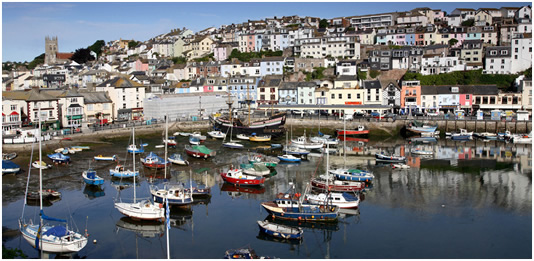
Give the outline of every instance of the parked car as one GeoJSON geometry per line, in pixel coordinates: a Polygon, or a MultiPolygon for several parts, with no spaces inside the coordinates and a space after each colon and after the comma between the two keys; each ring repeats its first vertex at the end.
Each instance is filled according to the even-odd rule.
{"type": "Polygon", "coordinates": [[[324,116],[328,116],[329,114],[327,110],[320,110],[320,115],[324,116]]]}
{"type": "Polygon", "coordinates": [[[424,116],[425,114],[421,111],[412,111],[412,116],[424,116]]]}
{"type": "Polygon", "coordinates": [[[367,115],[365,113],[361,112],[356,112],[353,114],[353,118],[365,118],[367,115]]]}

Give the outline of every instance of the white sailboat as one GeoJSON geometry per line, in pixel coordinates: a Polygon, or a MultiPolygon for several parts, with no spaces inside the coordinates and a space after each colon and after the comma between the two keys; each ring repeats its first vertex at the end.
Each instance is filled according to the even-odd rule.
{"type": "MultiPolygon", "coordinates": [[[[133,181],[134,194],[133,203],[122,202],[122,200],[119,202],[115,202],[115,208],[121,213],[134,219],[147,220],[154,220],[163,221],[165,217],[164,209],[162,208],[160,204],[155,204],[147,199],[136,201],[136,179],[134,176],[133,181]]],[[[133,171],[135,174],[135,151],[131,154],[133,154],[133,171]]]]}
{"type": "MultiPolygon", "coordinates": [[[[66,220],[45,216],[43,209],[42,182],[42,168],[39,168],[39,180],[40,218],[39,224],[28,223],[23,222],[22,217],[19,221],[19,229],[24,239],[33,247],[45,252],[56,253],[65,253],[78,252],[86,246],[88,240],[86,236],[69,229],[68,224],[66,220]],[[52,225],[44,224],[44,220],[64,223],[66,225],[52,225]]],[[[42,154],[41,143],[42,138],[41,131],[41,111],[39,107],[39,130],[38,134],[39,140],[39,161],[41,161],[42,154]]],[[[29,180],[29,173],[28,175],[28,182],[29,180]]],[[[28,187],[27,184],[26,193],[28,187]]]]}

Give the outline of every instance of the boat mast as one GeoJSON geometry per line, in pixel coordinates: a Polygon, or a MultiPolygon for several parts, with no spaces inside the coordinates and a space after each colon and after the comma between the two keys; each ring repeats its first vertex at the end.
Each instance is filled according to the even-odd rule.
{"type": "MultiPolygon", "coordinates": [[[[43,228],[43,221],[42,216],[43,210],[42,185],[42,167],[40,167],[39,170],[39,184],[40,206],[40,210],[39,214],[40,220],[40,229],[42,226],[43,228]]],[[[42,132],[41,125],[41,106],[39,103],[38,114],[39,115],[38,122],[38,126],[39,132],[38,130],[39,148],[39,162],[41,165],[42,159],[42,135],[41,130],[42,132]]],[[[37,248],[41,250],[41,255],[43,254],[43,250],[42,247],[43,243],[42,236],[42,231],[43,230],[39,229],[39,233],[38,237],[42,240],[39,240],[40,246],[40,247],[36,245],[37,248]]]]}
{"type": "Polygon", "coordinates": [[[343,150],[344,154],[344,168],[346,168],[346,117],[343,117],[344,121],[344,143],[343,147],[344,146],[343,150]]]}
{"type": "Polygon", "coordinates": [[[233,102],[231,98],[231,94],[228,90],[227,92],[228,96],[228,100],[226,102],[229,108],[229,114],[230,126],[231,124],[230,129],[231,133],[230,138],[230,142],[232,142],[232,131],[233,127],[232,110],[232,106],[233,102]]]}
{"type": "Polygon", "coordinates": [[[166,180],[167,170],[167,163],[166,165],[167,157],[167,149],[169,141],[168,138],[168,116],[166,113],[165,118],[165,148],[164,165],[165,163],[164,170],[164,177],[166,180]]]}
{"type": "Polygon", "coordinates": [[[135,165],[135,154],[136,150],[135,143],[135,125],[132,129],[133,145],[133,154],[132,152],[133,158],[133,174],[132,172],[134,183],[133,181],[134,195],[134,204],[136,201],[136,184],[135,165]]]}

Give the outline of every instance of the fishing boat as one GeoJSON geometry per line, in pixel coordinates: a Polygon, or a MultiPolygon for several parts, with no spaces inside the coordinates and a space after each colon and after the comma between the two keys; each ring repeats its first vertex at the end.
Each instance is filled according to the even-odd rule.
{"type": "Polygon", "coordinates": [[[11,160],[17,157],[17,153],[15,152],[11,152],[13,153],[2,153],[2,156],[3,160],[11,160]]]}
{"type": "Polygon", "coordinates": [[[410,167],[410,166],[403,163],[392,163],[391,165],[392,169],[409,169],[410,167]]]}
{"type": "MultiPolygon", "coordinates": [[[[450,134],[450,138],[453,140],[471,140],[472,138],[473,132],[467,132],[467,130],[465,129],[460,129],[460,132],[456,133],[452,133],[450,134]]],[[[449,136],[448,134],[447,136],[449,136]]]]}
{"type": "Polygon", "coordinates": [[[307,136],[306,138],[305,134],[302,136],[296,138],[298,139],[292,139],[291,142],[292,146],[302,149],[306,149],[308,150],[315,149],[319,149],[323,147],[324,146],[323,143],[317,143],[308,141],[307,136]]]}
{"type": "Polygon", "coordinates": [[[118,161],[118,159],[117,155],[110,156],[96,155],[98,156],[94,156],[94,160],[97,161],[118,161]]]}
{"type": "Polygon", "coordinates": [[[267,156],[259,154],[254,154],[249,156],[249,163],[259,163],[263,164],[267,167],[271,167],[272,168],[276,167],[280,160],[277,158],[267,156]]]}
{"type": "Polygon", "coordinates": [[[271,172],[271,170],[267,168],[264,164],[258,163],[253,163],[251,164],[240,164],[241,170],[242,168],[243,173],[250,175],[259,176],[268,176],[271,172]]]}
{"type": "Polygon", "coordinates": [[[422,148],[413,148],[409,151],[413,154],[420,155],[431,155],[435,153],[431,150],[425,150],[422,148]]]}
{"type": "Polygon", "coordinates": [[[104,179],[96,175],[96,171],[92,169],[88,169],[90,170],[83,171],[82,176],[86,184],[91,185],[101,185],[104,183],[104,179]]]}
{"type": "Polygon", "coordinates": [[[402,156],[386,155],[382,153],[375,153],[375,157],[377,161],[394,162],[402,162],[406,161],[406,158],[402,156]]]}
{"type": "Polygon", "coordinates": [[[197,131],[193,132],[190,136],[190,137],[194,137],[199,139],[200,141],[204,141],[208,138],[204,135],[201,135],[201,133],[197,131]]]}
{"type": "Polygon", "coordinates": [[[271,135],[265,135],[259,136],[255,134],[257,133],[253,133],[249,138],[250,141],[259,142],[263,142],[270,141],[271,139],[271,135]]]}
{"type": "Polygon", "coordinates": [[[290,154],[283,154],[285,155],[278,156],[278,158],[280,161],[287,162],[296,163],[301,162],[301,158],[296,157],[290,154]]]}
{"type": "Polygon", "coordinates": [[[151,152],[145,157],[140,159],[141,162],[145,167],[153,169],[162,169],[170,165],[170,162],[163,159],[153,152],[151,152]]]}
{"type": "Polygon", "coordinates": [[[51,159],[53,162],[54,163],[58,164],[59,163],[63,164],[64,163],[68,164],[70,161],[70,157],[68,156],[66,156],[60,153],[53,153],[55,154],[51,154],[47,155],[49,159],[51,159]]]}
{"type": "Polygon", "coordinates": [[[290,146],[288,147],[286,146],[283,151],[285,154],[294,155],[298,155],[305,156],[309,154],[311,152],[305,149],[298,148],[294,146],[290,146]]]}
{"type": "MultiPolygon", "coordinates": [[[[39,169],[39,181],[40,186],[39,191],[40,205],[39,222],[35,224],[33,222],[27,223],[23,220],[24,212],[19,220],[19,228],[23,238],[33,247],[44,252],[55,253],[65,253],[78,252],[86,246],[88,239],[88,234],[84,235],[70,230],[68,225],[67,220],[50,217],[44,214],[43,208],[42,169],[39,169]],[[53,221],[63,223],[59,225],[50,225],[43,223],[46,221],[53,221]]],[[[39,139],[39,161],[42,161],[41,152],[41,139],[39,139]]],[[[41,120],[39,116],[39,131],[38,137],[41,137],[41,120]]],[[[41,112],[39,108],[39,115],[41,112]]]]}
{"type": "Polygon", "coordinates": [[[344,130],[338,129],[337,131],[337,135],[338,137],[342,136],[357,135],[368,135],[369,133],[369,129],[362,125],[358,125],[358,126],[356,129],[352,130],[344,130]]]}
{"type": "Polygon", "coordinates": [[[51,165],[50,165],[43,161],[35,161],[32,163],[32,167],[36,168],[37,169],[46,169],[51,168],[51,165]]]}
{"type": "Polygon", "coordinates": [[[175,153],[168,157],[168,159],[169,161],[174,164],[181,165],[189,165],[189,162],[183,158],[181,154],[177,153],[175,153]]]}
{"type": "Polygon", "coordinates": [[[420,133],[418,134],[427,133],[434,133],[436,130],[438,126],[437,125],[433,126],[429,125],[426,125],[415,120],[409,124],[405,129],[414,133],[420,133]]]}
{"type": "Polygon", "coordinates": [[[272,223],[266,220],[261,221],[257,221],[259,227],[261,232],[274,237],[285,239],[298,240],[302,239],[303,229],[298,227],[292,227],[280,224],[272,223]]]}
{"type": "Polygon", "coordinates": [[[365,189],[365,182],[354,181],[344,180],[339,180],[335,179],[335,175],[327,174],[325,175],[321,175],[318,177],[311,180],[311,185],[315,188],[336,192],[353,191],[359,191],[365,189]]]}
{"type": "Polygon", "coordinates": [[[236,138],[243,140],[250,140],[250,136],[249,136],[245,134],[238,134],[237,133],[236,138]]]}
{"type": "Polygon", "coordinates": [[[510,139],[511,142],[517,144],[532,144],[532,132],[531,134],[527,134],[521,135],[520,134],[512,135],[510,139]]]}
{"type": "Polygon", "coordinates": [[[323,205],[327,203],[337,206],[340,208],[356,208],[359,206],[360,200],[355,194],[350,194],[346,192],[341,193],[335,192],[330,192],[326,193],[312,194],[307,194],[305,197],[308,202],[315,204],[323,205]]]}
{"type": "Polygon", "coordinates": [[[192,145],[199,145],[200,143],[200,139],[197,137],[191,135],[190,137],[189,135],[189,143],[192,145]]]}
{"type": "Polygon", "coordinates": [[[110,169],[110,176],[118,178],[129,178],[136,177],[139,175],[139,171],[126,170],[123,165],[118,164],[114,169],[110,169]]]}
{"type": "Polygon", "coordinates": [[[226,172],[227,173],[222,173],[220,174],[222,178],[225,182],[231,183],[237,185],[254,185],[258,186],[264,183],[265,179],[264,177],[255,176],[251,175],[244,174],[242,170],[240,169],[231,169],[226,172]]]}
{"type": "Polygon", "coordinates": [[[193,197],[191,192],[187,193],[186,192],[183,186],[179,185],[169,185],[171,186],[166,186],[162,189],[160,189],[155,186],[150,186],[150,192],[153,198],[154,202],[165,204],[166,202],[170,205],[182,206],[189,205],[193,203],[193,197]]]}
{"type": "Polygon", "coordinates": [[[134,144],[132,144],[127,147],[127,151],[130,153],[134,153],[135,152],[137,154],[142,153],[144,152],[144,148],[142,146],[138,147],[134,144]]]}
{"type": "Polygon", "coordinates": [[[337,222],[339,207],[327,204],[323,205],[304,203],[303,198],[299,193],[279,193],[274,201],[262,202],[261,204],[269,213],[274,219],[282,219],[304,221],[333,222],[337,222]]]}
{"type": "Polygon", "coordinates": [[[177,141],[176,141],[175,137],[172,136],[167,139],[168,140],[163,139],[163,143],[168,145],[169,146],[175,146],[177,145],[177,141]]]}
{"type": "Polygon", "coordinates": [[[498,138],[498,134],[494,133],[484,132],[480,133],[473,133],[473,137],[484,140],[497,140],[498,138]]]}
{"type": "Polygon", "coordinates": [[[216,130],[217,131],[211,131],[206,133],[210,136],[210,137],[218,139],[224,139],[226,136],[226,134],[220,131],[216,130]]]}
{"type": "Polygon", "coordinates": [[[2,160],[2,175],[7,174],[11,174],[16,173],[20,171],[20,166],[10,160],[2,160]]]}
{"type": "Polygon", "coordinates": [[[185,148],[185,152],[189,155],[196,158],[202,158],[206,159],[210,157],[212,157],[216,155],[216,152],[210,149],[203,145],[196,145],[192,146],[186,145],[185,148]]]}
{"type": "Polygon", "coordinates": [[[371,173],[367,171],[356,169],[337,169],[333,170],[329,170],[329,173],[334,175],[337,179],[343,180],[356,181],[366,182],[370,182],[374,179],[374,175],[371,173]]]}

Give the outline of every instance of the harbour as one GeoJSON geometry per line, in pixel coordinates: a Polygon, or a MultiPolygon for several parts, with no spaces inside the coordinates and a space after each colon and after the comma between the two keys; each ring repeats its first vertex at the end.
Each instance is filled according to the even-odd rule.
{"type": "MultiPolygon", "coordinates": [[[[168,149],[168,153],[182,153],[189,162],[189,166],[171,165],[165,178],[164,171],[144,168],[137,159],[136,169],[140,172],[136,185],[136,198],[151,198],[149,186],[167,183],[188,185],[190,181],[211,188],[211,197],[197,201],[188,208],[174,207],[170,209],[169,245],[171,258],[222,258],[226,250],[247,247],[253,248],[258,255],[289,259],[324,258],[531,258],[531,188],[532,184],[531,145],[479,140],[457,141],[441,138],[435,143],[416,144],[400,137],[340,142],[341,152],[329,155],[330,167],[358,168],[372,172],[376,178],[361,192],[359,208],[342,211],[336,223],[287,221],[274,219],[261,206],[262,202],[272,201],[278,193],[285,193],[294,183],[297,191],[303,192],[312,177],[324,173],[326,169],[326,156],[317,151],[298,164],[279,164],[275,168],[276,174],[270,175],[262,186],[246,187],[225,183],[219,174],[245,162],[250,154],[280,155],[282,149],[271,149],[269,143],[243,142],[245,149],[238,150],[221,147],[221,140],[208,138],[203,144],[216,152],[216,156],[205,160],[186,156],[183,148],[189,138],[176,136],[177,147],[168,149]],[[257,222],[266,220],[303,229],[302,241],[281,240],[261,234],[257,222]],[[375,160],[374,155],[377,151],[405,156],[410,169],[396,170],[375,160]],[[435,153],[430,157],[412,154],[410,149],[421,146],[435,153]]],[[[114,208],[114,201],[133,198],[133,180],[110,178],[109,171],[117,162],[93,161],[95,155],[117,155],[121,164],[128,168],[132,167],[126,148],[129,142],[127,137],[114,137],[96,143],[82,142],[92,149],[71,154],[71,163],[67,165],[55,165],[43,171],[43,187],[62,192],[61,199],[44,208],[47,215],[72,219],[78,232],[87,230],[89,242],[82,250],[68,256],[78,258],[166,258],[165,222],[136,221],[124,216],[114,208]],[[104,184],[97,188],[84,184],[81,174],[90,167],[104,180],[104,184]]],[[[28,153],[20,153],[14,161],[24,169],[18,174],[3,176],[3,226],[6,232],[16,231],[24,202],[24,191],[30,159],[28,153]]],[[[21,249],[29,258],[41,256],[17,233],[6,233],[3,239],[5,247],[21,249]]],[[[163,158],[165,148],[156,148],[164,136],[159,130],[151,133],[139,133],[139,139],[148,144],[143,155],[153,152],[163,158]]],[[[25,218],[38,217],[38,206],[26,206],[25,218]]],[[[30,188],[38,188],[37,171],[33,168],[30,188]]],[[[284,144],[286,138],[280,137],[270,142],[284,144]]],[[[43,156],[52,150],[53,145],[43,150],[43,156]]]]}

